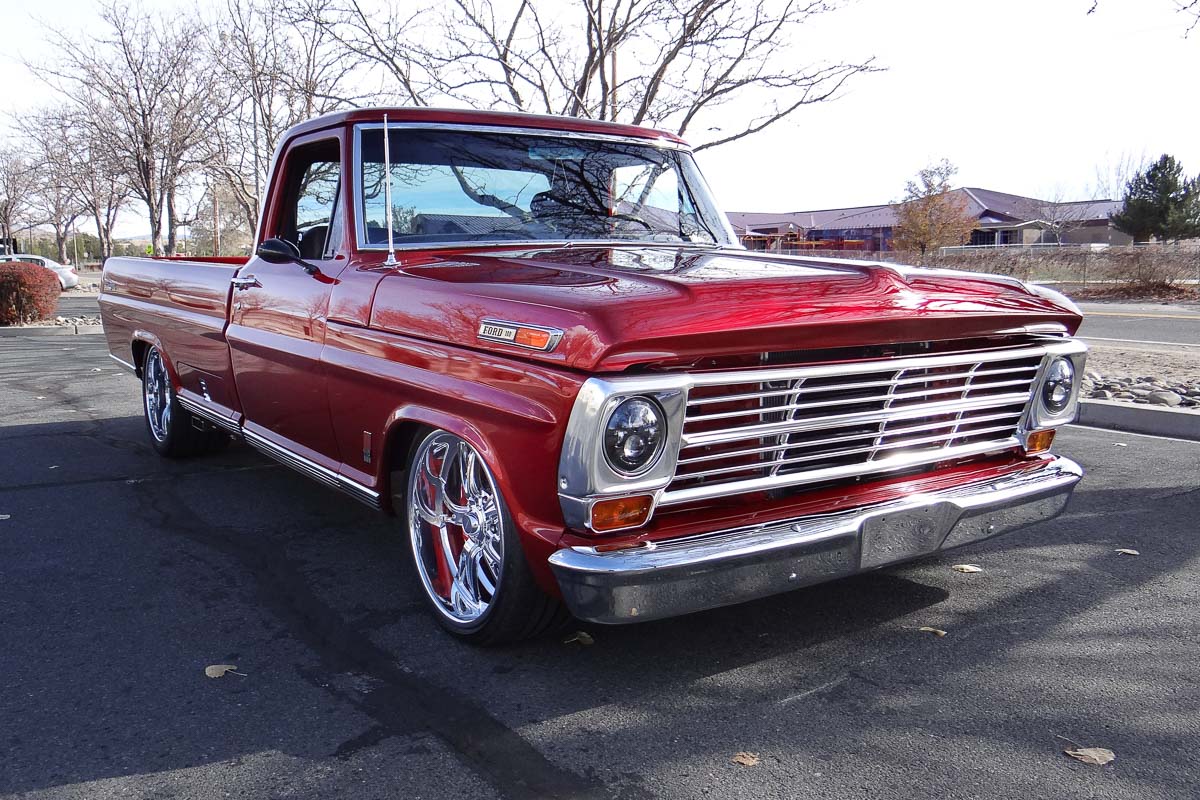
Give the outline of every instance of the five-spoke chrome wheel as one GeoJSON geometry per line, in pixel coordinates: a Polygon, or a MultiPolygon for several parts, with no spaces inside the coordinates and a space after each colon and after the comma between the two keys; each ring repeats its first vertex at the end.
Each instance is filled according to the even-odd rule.
{"type": "Polygon", "coordinates": [[[144,368],[144,393],[145,411],[151,434],[160,443],[166,442],[171,421],[172,405],[171,382],[161,355],[157,348],[151,348],[146,357],[144,368]]]}
{"type": "Polygon", "coordinates": [[[408,521],[412,548],[420,578],[435,608],[453,624],[469,627],[480,621],[494,604],[502,580],[507,520],[492,473],[478,452],[466,441],[446,431],[434,431],[421,442],[413,456],[408,484],[408,521]]]}

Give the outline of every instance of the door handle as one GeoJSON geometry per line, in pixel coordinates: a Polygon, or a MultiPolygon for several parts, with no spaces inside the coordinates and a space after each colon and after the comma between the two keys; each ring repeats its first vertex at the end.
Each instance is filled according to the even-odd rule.
{"type": "Polygon", "coordinates": [[[256,287],[261,288],[262,285],[254,275],[246,275],[232,278],[231,282],[234,288],[240,291],[256,287]]]}

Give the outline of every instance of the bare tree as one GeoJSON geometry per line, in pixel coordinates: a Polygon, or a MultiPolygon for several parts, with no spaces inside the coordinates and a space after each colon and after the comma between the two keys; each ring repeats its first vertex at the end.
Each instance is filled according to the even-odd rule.
{"type": "Polygon", "coordinates": [[[6,147],[0,150],[0,236],[7,240],[15,239],[17,230],[27,211],[35,188],[35,172],[32,166],[21,150],[14,147],[6,147]]]}
{"type": "Polygon", "coordinates": [[[222,113],[222,100],[210,68],[203,62],[204,50],[196,46],[202,32],[198,18],[183,13],[155,16],[113,0],[99,12],[107,30],[98,37],[84,39],[62,32],[55,33],[60,46],[55,63],[35,66],[82,111],[91,134],[126,175],[130,189],[146,206],[154,252],[173,253],[180,224],[177,193],[184,175],[194,164],[196,149],[206,138],[214,120],[222,113]]]}
{"type": "Polygon", "coordinates": [[[256,225],[260,210],[259,205],[275,150],[285,130],[301,121],[352,104],[364,98],[352,95],[349,83],[361,60],[337,44],[324,27],[303,16],[293,20],[286,15],[283,0],[226,0],[225,8],[209,23],[211,58],[226,89],[229,111],[220,118],[204,151],[204,171],[225,186],[251,231],[256,225]]]}
{"type": "Polygon", "coordinates": [[[1024,205],[1022,212],[1027,219],[1038,222],[1045,237],[1049,237],[1053,243],[1060,244],[1073,231],[1084,226],[1087,220],[1088,202],[1075,202],[1068,200],[1069,195],[1062,185],[1055,185],[1052,190],[1043,193],[1044,199],[1029,199],[1024,205]]]}
{"type": "Polygon", "coordinates": [[[97,132],[78,109],[68,108],[45,111],[24,117],[36,123],[27,127],[30,138],[34,140],[34,150],[44,154],[43,158],[54,163],[54,171],[59,181],[74,194],[83,214],[90,216],[95,227],[99,246],[98,257],[103,260],[112,255],[112,234],[119,213],[127,205],[132,193],[109,144],[99,139],[97,132]]]}
{"type": "Polygon", "coordinates": [[[1189,35],[1198,26],[1200,26],[1200,0],[1176,0],[1176,4],[1180,12],[1186,16],[1189,20],[1185,33],[1185,37],[1189,35]]]}
{"type": "Polygon", "coordinates": [[[1105,155],[1105,162],[1096,165],[1093,182],[1087,187],[1087,195],[1094,200],[1113,200],[1121,198],[1130,180],[1145,169],[1150,159],[1144,151],[1139,154],[1124,152],[1116,156],[1105,155]]]}
{"type": "Polygon", "coordinates": [[[872,61],[820,63],[796,67],[787,65],[799,32],[806,21],[838,7],[839,3],[798,0],[549,0],[451,0],[434,16],[391,0],[378,12],[369,12],[356,0],[292,0],[303,4],[293,11],[331,32],[347,50],[383,69],[400,88],[403,101],[422,105],[447,99],[475,106],[613,120],[672,129],[681,135],[700,129],[705,135],[697,150],[738,140],[769,127],[804,106],[832,99],[854,75],[877,70],[872,61]],[[759,109],[730,129],[720,126],[717,111],[735,99],[759,109]]]}
{"type": "Polygon", "coordinates": [[[60,133],[61,129],[53,123],[54,114],[42,114],[26,129],[33,161],[35,180],[30,206],[32,219],[36,224],[49,226],[54,236],[58,262],[68,263],[67,242],[75,222],[84,212],[84,206],[74,185],[71,174],[75,166],[75,154],[60,133]]]}

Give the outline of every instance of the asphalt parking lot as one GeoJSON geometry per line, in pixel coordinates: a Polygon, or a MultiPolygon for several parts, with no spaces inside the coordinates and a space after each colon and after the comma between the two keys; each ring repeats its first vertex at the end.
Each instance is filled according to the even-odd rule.
{"type": "Polygon", "coordinates": [[[31,798],[462,798],[1129,798],[1200,797],[1200,444],[1071,427],[1058,446],[1090,471],[1065,517],[938,559],[686,618],[621,628],[588,627],[595,644],[564,643],[561,637],[484,651],[450,641],[424,611],[394,523],[239,446],[215,457],[177,463],[160,460],[146,443],[136,380],[106,358],[102,336],[27,336],[0,341],[0,796],[31,798]],[[1061,754],[1073,744],[1111,748],[1117,759],[1105,767],[1084,765],[1061,754]],[[206,678],[210,664],[237,664],[237,674],[206,678]],[[758,754],[753,767],[731,762],[742,751],[758,754]],[[963,561],[983,567],[974,575],[950,570],[963,561]],[[918,630],[924,625],[948,631],[942,639],[918,630]]]}

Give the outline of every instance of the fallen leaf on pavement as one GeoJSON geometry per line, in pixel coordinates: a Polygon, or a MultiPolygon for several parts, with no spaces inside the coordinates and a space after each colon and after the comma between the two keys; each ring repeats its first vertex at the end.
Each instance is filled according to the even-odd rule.
{"type": "Polygon", "coordinates": [[[577,642],[582,645],[587,646],[594,644],[594,640],[591,635],[584,631],[578,631],[564,639],[564,644],[568,644],[577,642]]]}
{"type": "Polygon", "coordinates": [[[980,566],[972,564],[958,564],[952,566],[951,569],[957,572],[964,573],[976,573],[984,571],[980,566]]]}
{"type": "Polygon", "coordinates": [[[1100,766],[1107,764],[1115,760],[1115,753],[1105,748],[1093,747],[1071,749],[1063,750],[1065,754],[1083,763],[1100,766]]]}
{"type": "Polygon", "coordinates": [[[1139,556],[1140,552],[1134,549],[1121,548],[1114,551],[1118,554],[1128,555],[1133,556],[1139,556]]]}
{"type": "Polygon", "coordinates": [[[760,763],[760,758],[756,753],[746,752],[739,752],[733,756],[731,760],[733,763],[748,767],[755,766],[760,763]]]}
{"type": "Polygon", "coordinates": [[[207,677],[212,678],[218,678],[222,677],[226,674],[230,673],[244,676],[243,673],[235,672],[238,668],[237,665],[225,664],[214,664],[206,667],[204,671],[207,677]]]}
{"type": "Polygon", "coordinates": [[[920,632],[924,632],[931,633],[936,636],[940,638],[946,636],[947,632],[943,630],[927,626],[925,626],[918,629],[920,632]]]}

